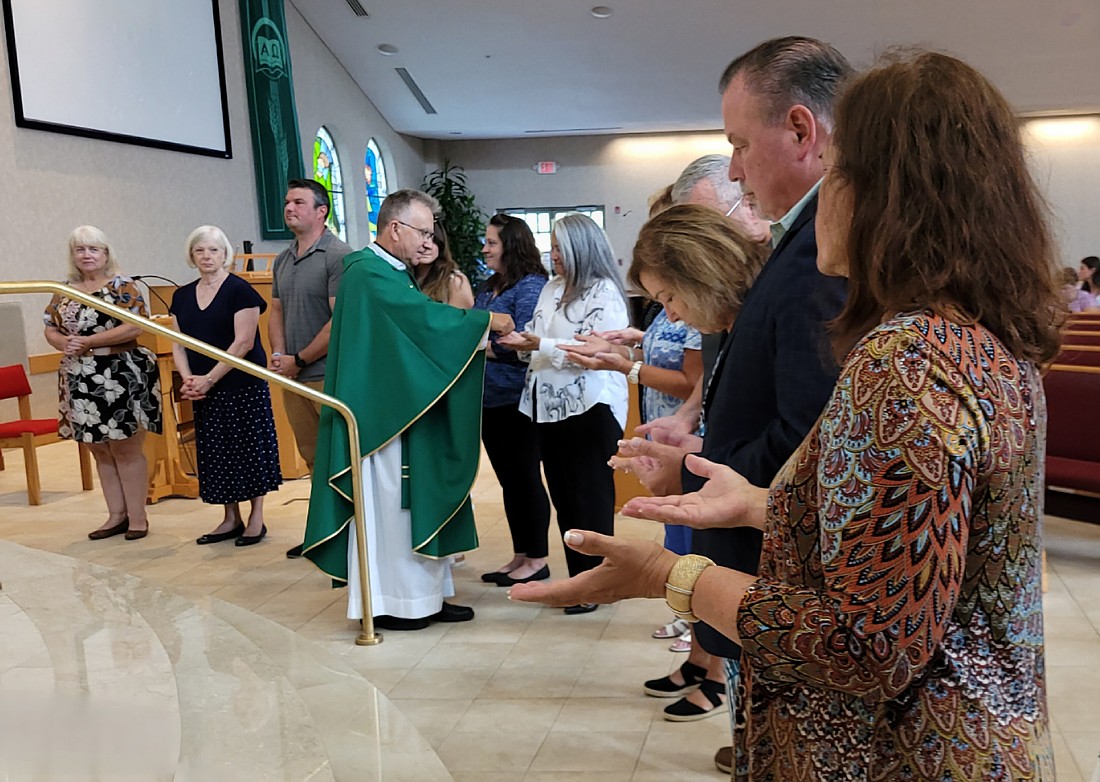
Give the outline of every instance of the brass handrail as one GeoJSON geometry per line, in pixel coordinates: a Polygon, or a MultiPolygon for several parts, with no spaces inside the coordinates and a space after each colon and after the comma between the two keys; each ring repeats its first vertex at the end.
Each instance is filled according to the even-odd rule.
{"type": "Polygon", "coordinates": [[[360,585],[364,617],[357,640],[356,645],[374,645],[382,642],[382,636],[374,631],[370,594],[365,526],[363,514],[364,501],[362,483],[360,442],[357,422],[351,409],[341,401],[200,341],[67,285],[52,281],[19,281],[15,282],[0,282],[0,294],[37,293],[59,294],[111,315],[118,320],[137,326],[143,331],[153,333],[249,374],[335,410],[343,416],[347,425],[352,468],[353,502],[359,564],[360,585]]]}

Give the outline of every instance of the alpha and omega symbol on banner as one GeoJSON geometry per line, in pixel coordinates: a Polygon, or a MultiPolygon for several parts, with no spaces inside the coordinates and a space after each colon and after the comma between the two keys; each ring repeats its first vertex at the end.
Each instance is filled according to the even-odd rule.
{"type": "Polygon", "coordinates": [[[281,33],[276,25],[266,17],[262,17],[254,24],[251,35],[251,45],[255,70],[272,79],[281,79],[286,73],[286,47],[281,33]]]}

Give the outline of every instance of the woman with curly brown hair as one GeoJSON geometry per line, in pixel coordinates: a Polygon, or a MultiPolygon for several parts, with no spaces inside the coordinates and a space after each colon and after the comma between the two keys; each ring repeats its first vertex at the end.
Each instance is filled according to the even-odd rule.
{"type": "Polygon", "coordinates": [[[823,273],[848,277],[848,303],[833,324],[833,348],[844,364],[827,408],[768,489],[756,488],[728,468],[690,456],[686,467],[710,479],[699,492],[681,496],[632,500],[623,512],[699,528],[748,527],[764,532],[758,577],[719,567],[702,557],[676,557],[656,545],[569,531],[567,545],[606,560],[602,567],[565,583],[515,586],[512,598],[557,604],[662,596],[689,622],[700,617],[741,645],[746,701],[735,739],[734,777],[739,780],[1054,780],[1053,755],[1046,711],[1040,557],[1046,410],[1039,368],[1058,352],[1062,303],[1046,209],[1027,167],[1014,112],[999,91],[975,69],[945,54],[921,53],[886,63],[855,80],[838,103],[817,216],[818,264],[823,273]]]}

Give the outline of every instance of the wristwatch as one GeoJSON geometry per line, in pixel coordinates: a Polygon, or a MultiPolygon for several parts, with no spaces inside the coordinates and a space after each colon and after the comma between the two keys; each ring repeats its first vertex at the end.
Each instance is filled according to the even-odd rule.
{"type": "Polygon", "coordinates": [[[696,582],[705,569],[715,564],[711,559],[702,556],[690,554],[679,558],[670,570],[665,582],[666,603],[675,616],[690,623],[698,622],[698,618],[693,613],[691,604],[696,582]]]}
{"type": "Polygon", "coordinates": [[[635,385],[639,383],[640,370],[644,363],[643,361],[636,361],[627,375],[628,382],[635,385]]]}
{"type": "Polygon", "coordinates": [[[300,354],[296,353],[293,357],[295,363],[298,368],[304,368],[309,364],[305,360],[301,358],[300,354]]]}

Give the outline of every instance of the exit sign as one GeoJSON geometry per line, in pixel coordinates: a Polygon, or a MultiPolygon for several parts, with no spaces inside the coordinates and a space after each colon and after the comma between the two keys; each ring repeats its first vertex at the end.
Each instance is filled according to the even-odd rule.
{"type": "Polygon", "coordinates": [[[536,163],[536,170],[538,174],[543,175],[556,173],[558,165],[555,161],[544,161],[536,163]]]}

